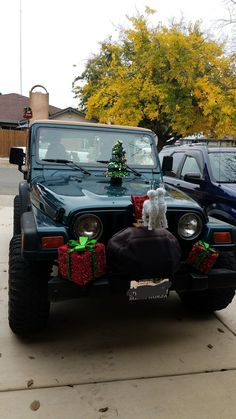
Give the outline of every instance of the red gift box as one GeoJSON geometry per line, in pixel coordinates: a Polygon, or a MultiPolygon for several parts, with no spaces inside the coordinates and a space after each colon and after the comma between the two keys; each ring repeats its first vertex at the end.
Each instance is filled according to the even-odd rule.
{"type": "Polygon", "coordinates": [[[136,220],[141,220],[142,218],[142,214],[143,204],[145,200],[149,199],[149,197],[147,195],[143,196],[137,196],[131,195],[131,201],[134,207],[134,213],[136,220]]]}
{"type": "Polygon", "coordinates": [[[209,246],[209,244],[202,241],[198,241],[198,242],[194,244],[188,257],[186,261],[186,263],[192,266],[199,271],[204,273],[208,273],[211,269],[216,261],[219,255],[219,253],[214,249],[209,246]]]}
{"type": "Polygon", "coordinates": [[[92,280],[101,276],[105,273],[106,260],[105,255],[105,248],[104,244],[100,243],[96,243],[96,240],[88,240],[88,238],[85,238],[86,243],[83,244],[79,241],[70,240],[67,245],[60,246],[58,249],[58,261],[59,275],[64,278],[68,279],[80,285],[84,285],[92,280]]]}

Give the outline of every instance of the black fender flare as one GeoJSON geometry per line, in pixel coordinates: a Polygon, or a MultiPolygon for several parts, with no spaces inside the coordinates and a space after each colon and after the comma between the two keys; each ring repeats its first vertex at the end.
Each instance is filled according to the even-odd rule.
{"type": "Polygon", "coordinates": [[[25,180],[19,182],[19,193],[21,205],[21,212],[23,213],[29,211],[31,205],[30,204],[29,193],[29,189],[28,182],[25,180]]]}
{"type": "Polygon", "coordinates": [[[219,219],[235,226],[236,226],[236,219],[235,219],[228,214],[227,212],[220,210],[216,208],[209,207],[205,209],[207,210],[206,211],[209,217],[210,216],[211,216],[217,219],[219,219]]]}
{"type": "Polygon", "coordinates": [[[40,247],[39,238],[35,221],[34,215],[32,211],[28,211],[28,212],[23,213],[21,219],[21,225],[22,243],[23,249],[22,247],[23,254],[33,251],[38,250],[40,247]]]}

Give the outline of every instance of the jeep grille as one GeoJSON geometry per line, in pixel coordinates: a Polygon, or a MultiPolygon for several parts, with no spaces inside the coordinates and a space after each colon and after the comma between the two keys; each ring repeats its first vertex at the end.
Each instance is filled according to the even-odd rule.
{"type": "Polygon", "coordinates": [[[106,244],[110,238],[112,236],[119,231],[129,226],[131,226],[134,221],[133,214],[133,210],[131,205],[129,208],[121,209],[113,209],[115,208],[100,211],[98,210],[91,211],[91,209],[87,211],[80,212],[75,214],[72,221],[70,231],[70,237],[75,238],[73,234],[73,226],[76,220],[81,215],[88,213],[93,214],[100,218],[103,226],[103,232],[101,238],[98,240],[105,244],[106,244]]]}

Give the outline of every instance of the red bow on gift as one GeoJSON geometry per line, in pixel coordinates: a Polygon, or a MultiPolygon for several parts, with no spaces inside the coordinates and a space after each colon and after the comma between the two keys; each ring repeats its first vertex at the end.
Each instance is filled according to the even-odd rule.
{"type": "Polygon", "coordinates": [[[137,196],[131,195],[131,201],[134,207],[134,212],[136,220],[141,220],[142,218],[142,214],[143,204],[145,200],[149,199],[147,195],[143,196],[137,196]]]}

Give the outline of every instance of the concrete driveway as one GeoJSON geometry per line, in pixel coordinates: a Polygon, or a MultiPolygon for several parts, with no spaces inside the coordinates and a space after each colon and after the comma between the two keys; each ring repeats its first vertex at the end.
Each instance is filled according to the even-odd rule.
{"type": "Polygon", "coordinates": [[[172,294],[167,301],[129,303],[123,298],[70,301],[52,304],[49,328],[33,338],[21,339],[12,334],[8,326],[7,315],[7,290],[8,246],[12,231],[12,208],[13,196],[0,196],[0,302],[0,419],[99,419],[103,418],[142,419],[235,419],[236,415],[235,393],[236,389],[236,323],[235,319],[236,301],[227,309],[207,317],[192,315],[184,311],[176,295],[172,294]]]}

